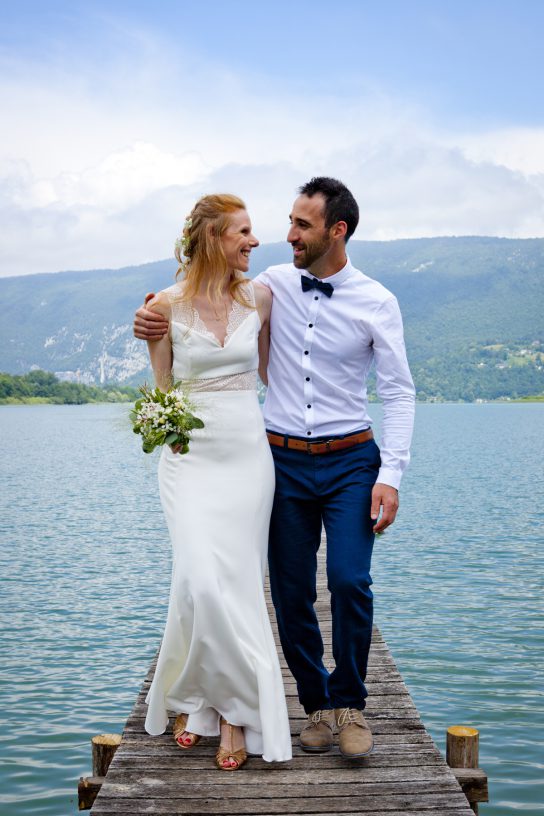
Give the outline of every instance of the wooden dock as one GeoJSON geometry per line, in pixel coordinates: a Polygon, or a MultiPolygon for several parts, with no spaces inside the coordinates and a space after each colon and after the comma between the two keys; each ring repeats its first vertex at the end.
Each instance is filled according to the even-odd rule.
{"type": "MultiPolygon", "coordinates": [[[[388,648],[379,631],[374,629],[367,682],[369,693],[365,714],[374,733],[375,749],[369,757],[356,760],[342,759],[337,747],[327,754],[308,755],[299,748],[297,737],[306,718],[297,698],[296,687],[281,655],[281,660],[293,738],[293,758],[290,762],[270,764],[252,756],[240,771],[229,773],[217,770],[213,762],[217,740],[203,739],[192,750],[183,752],[175,745],[170,731],[159,737],[151,737],[144,730],[145,698],[154,670],[152,665],[125,726],[123,737],[91,812],[91,816],[144,813],[171,816],[178,814],[244,814],[248,816],[331,814],[378,816],[475,816],[453,773],[427,733],[388,648]]],[[[322,568],[319,577],[319,596],[316,609],[321,622],[327,656],[330,664],[331,631],[329,602],[322,568]]],[[[269,609],[277,641],[274,613],[268,596],[269,609]]]]}

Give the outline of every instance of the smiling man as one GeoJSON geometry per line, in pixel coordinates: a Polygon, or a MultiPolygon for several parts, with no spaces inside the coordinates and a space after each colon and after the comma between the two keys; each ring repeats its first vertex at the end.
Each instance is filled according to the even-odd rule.
{"type": "MultiPolygon", "coordinates": [[[[293,248],[293,263],[269,267],[254,280],[269,287],[273,294],[267,394],[263,411],[276,470],[276,488],[269,538],[269,574],[282,647],[309,720],[300,735],[301,748],[309,752],[327,752],[333,745],[334,726],[338,725],[340,753],[348,757],[363,757],[373,749],[372,733],[363,715],[367,693],[365,682],[373,619],[370,567],[375,533],[382,533],[395,519],[402,473],[408,463],[414,412],[415,393],[406,358],[401,317],[396,298],[383,286],[352,267],[345,246],[358,225],[358,205],[347,187],[335,179],[317,176],[301,188],[292,209],[287,239],[293,248]],[[327,536],[327,575],[331,601],[334,668],[330,674],[323,664],[323,643],[315,611],[317,558],[323,526],[327,536]],[[374,440],[367,405],[366,379],[373,362],[376,369],[377,393],[383,403],[381,452],[374,440]]],[[[136,313],[135,336],[150,340],[157,323],[143,307],[136,313]]]]}

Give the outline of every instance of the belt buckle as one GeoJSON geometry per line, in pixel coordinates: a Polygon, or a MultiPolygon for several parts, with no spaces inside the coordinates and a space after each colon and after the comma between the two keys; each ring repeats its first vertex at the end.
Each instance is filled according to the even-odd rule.
{"type": "Polygon", "coordinates": [[[327,453],[332,451],[331,444],[335,441],[332,437],[331,439],[320,441],[306,441],[306,451],[308,454],[312,454],[312,446],[321,445],[325,445],[327,453]]]}

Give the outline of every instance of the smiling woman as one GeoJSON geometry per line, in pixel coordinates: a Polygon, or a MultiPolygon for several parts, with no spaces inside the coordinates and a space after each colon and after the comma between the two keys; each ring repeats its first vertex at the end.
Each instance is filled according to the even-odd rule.
{"type": "Polygon", "coordinates": [[[259,243],[252,233],[251,223],[243,200],[231,194],[217,194],[202,197],[195,205],[185,223],[181,240],[176,243],[176,256],[181,265],[178,274],[184,273],[183,299],[190,300],[201,291],[212,301],[220,300],[225,294],[247,305],[247,300],[240,291],[245,281],[244,274],[249,270],[249,254],[259,243]]]}
{"type": "Polygon", "coordinates": [[[164,446],[159,466],[160,498],[169,528],[174,555],[169,612],[155,675],[147,699],[146,729],[151,735],[165,732],[169,711],[176,712],[173,733],[177,746],[187,751],[203,736],[221,735],[215,762],[220,770],[235,771],[247,760],[246,748],[271,762],[291,758],[291,739],[280,669],[265,604],[263,586],[269,522],[274,490],[274,468],[257,396],[256,369],[260,359],[266,369],[271,294],[245,278],[251,249],[258,245],[243,200],[231,195],[208,195],[198,201],[187,220],[175,250],[184,278],[152,300],[149,307],[171,323],[167,335],[148,343],[156,383],[163,389],[178,381],[195,393],[195,406],[205,426],[192,434],[190,451],[181,457],[178,447],[164,446]]]}
{"type": "MultiPolygon", "coordinates": [[[[185,222],[181,238],[176,241],[175,254],[180,265],[176,277],[183,278],[177,286],[159,294],[149,305],[150,310],[170,321],[173,315],[173,305],[178,316],[193,328],[199,325],[223,347],[232,329],[232,322],[241,308],[258,311],[261,330],[259,334],[259,367],[262,379],[266,382],[266,364],[268,356],[268,321],[271,295],[262,287],[249,286],[244,274],[248,271],[250,251],[260,244],[252,232],[252,225],[243,200],[231,194],[216,194],[202,197],[196,204],[185,222]]],[[[149,344],[151,361],[158,384],[165,389],[169,386],[171,379],[172,353],[171,337],[164,336],[160,341],[149,344]]]]}

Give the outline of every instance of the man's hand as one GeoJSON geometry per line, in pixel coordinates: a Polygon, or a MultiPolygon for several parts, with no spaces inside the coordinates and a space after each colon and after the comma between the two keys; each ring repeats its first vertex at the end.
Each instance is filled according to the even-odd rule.
{"type": "Polygon", "coordinates": [[[135,315],[133,331],[136,338],[151,341],[156,341],[161,339],[168,331],[169,322],[163,316],[146,308],[147,303],[155,296],[154,293],[147,293],[145,297],[144,305],[137,310],[135,315]]]}
{"type": "Polygon", "coordinates": [[[383,533],[387,527],[391,525],[395,520],[399,504],[398,491],[394,488],[388,485],[381,483],[375,483],[372,493],[371,516],[372,520],[377,522],[373,528],[373,532],[377,534],[383,533]],[[379,518],[381,507],[382,513],[381,518],[379,518]]]}

